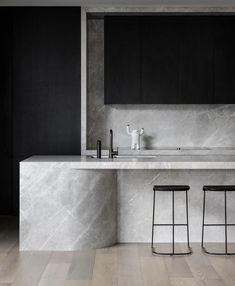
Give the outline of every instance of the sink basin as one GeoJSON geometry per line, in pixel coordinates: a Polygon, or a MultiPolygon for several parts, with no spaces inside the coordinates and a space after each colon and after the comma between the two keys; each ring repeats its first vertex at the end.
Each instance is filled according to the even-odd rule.
{"type": "MultiPolygon", "coordinates": [[[[155,158],[158,156],[156,155],[115,155],[114,158],[155,158]]],[[[110,157],[106,155],[105,155],[100,159],[107,159],[110,157]]],[[[97,156],[95,155],[90,157],[93,158],[97,159],[97,156]]]]}
{"type": "MultiPolygon", "coordinates": [[[[210,147],[212,148],[206,147],[160,147],[150,150],[145,150],[143,149],[136,152],[126,148],[122,148],[120,152],[122,154],[113,157],[116,158],[130,158],[135,159],[140,158],[144,159],[159,158],[159,156],[198,156],[219,155],[224,155],[231,156],[229,155],[235,156],[235,147],[210,147]]],[[[104,155],[103,154],[102,159],[109,159],[108,155],[104,155]]],[[[95,155],[90,157],[94,158],[98,158],[95,155]]],[[[107,151],[106,149],[106,154],[108,154],[107,151]]]]}
{"type": "Polygon", "coordinates": [[[155,158],[158,156],[156,155],[119,155],[115,156],[115,158],[155,158]]]}

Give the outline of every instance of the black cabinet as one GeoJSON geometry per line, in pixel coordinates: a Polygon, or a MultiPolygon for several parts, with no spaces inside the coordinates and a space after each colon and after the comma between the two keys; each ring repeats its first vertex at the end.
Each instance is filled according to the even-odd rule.
{"type": "Polygon", "coordinates": [[[14,208],[17,212],[18,204],[18,161],[33,155],[75,155],[80,154],[80,81],[81,77],[80,70],[80,7],[24,7],[22,8],[15,8],[14,13],[13,41],[14,45],[13,54],[13,66],[14,72],[12,76],[13,106],[13,134],[14,138],[12,151],[14,159],[13,167],[14,181],[14,208]]]}
{"type": "Polygon", "coordinates": [[[12,143],[13,139],[12,128],[12,101],[11,90],[12,60],[11,56],[12,50],[12,40],[11,36],[12,26],[12,21],[10,8],[5,7],[1,7],[0,10],[0,78],[0,93],[1,97],[0,114],[1,118],[0,123],[0,128],[1,138],[0,142],[1,164],[2,166],[0,174],[1,189],[0,196],[0,215],[7,215],[12,214],[13,210],[12,187],[12,143]]]}
{"type": "Polygon", "coordinates": [[[104,45],[105,53],[105,72],[104,76],[105,80],[105,104],[128,104],[141,102],[140,101],[141,88],[140,83],[140,36],[141,38],[140,29],[140,18],[135,16],[130,17],[128,16],[122,16],[118,17],[114,16],[106,16],[104,20],[105,22],[105,47],[104,45]]]}
{"type": "Polygon", "coordinates": [[[220,100],[220,103],[235,103],[235,17],[231,16],[222,16],[215,24],[214,49],[214,95],[215,101],[220,100]]]}
{"type": "Polygon", "coordinates": [[[234,71],[235,59],[235,39],[234,35],[235,29],[235,16],[227,16],[196,15],[188,16],[168,16],[163,15],[159,16],[113,16],[105,17],[105,104],[133,103],[152,104],[202,104],[235,103],[235,75],[234,71]]]}
{"type": "Polygon", "coordinates": [[[58,7],[38,8],[26,7],[19,10],[21,8],[15,9],[14,23],[14,43],[13,60],[14,72],[12,80],[14,92],[14,100],[13,104],[14,112],[14,135],[15,141],[13,147],[14,156],[30,156],[36,154],[80,154],[80,132],[79,128],[80,116],[80,7],[58,7]]]}
{"type": "Polygon", "coordinates": [[[2,187],[0,195],[0,214],[17,214],[19,205],[19,161],[33,155],[80,155],[80,106],[81,98],[80,93],[81,87],[80,83],[81,79],[80,62],[81,55],[80,50],[80,7],[0,7],[0,28],[1,32],[0,61],[1,129],[0,149],[3,168],[0,175],[2,187]]]}
{"type": "Polygon", "coordinates": [[[185,16],[179,18],[178,22],[180,27],[178,33],[180,49],[179,50],[179,71],[178,78],[179,86],[178,95],[175,99],[171,98],[171,103],[198,104],[214,103],[213,92],[214,88],[213,87],[214,82],[213,69],[213,28],[214,18],[209,16],[185,16]]]}
{"type": "Polygon", "coordinates": [[[179,88],[179,59],[180,39],[178,34],[179,30],[178,24],[174,17],[162,17],[149,16],[145,17],[141,17],[141,49],[142,53],[141,62],[141,84],[142,88],[141,97],[141,103],[151,104],[152,103],[171,103],[172,99],[169,95],[175,98],[178,98],[179,88]]]}

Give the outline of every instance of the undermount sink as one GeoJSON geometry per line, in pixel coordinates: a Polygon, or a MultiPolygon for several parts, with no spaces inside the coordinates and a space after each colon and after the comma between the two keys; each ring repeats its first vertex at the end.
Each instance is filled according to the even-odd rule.
{"type": "MultiPolygon", "coordinates": [[[[114,155],[114,158],[119,159],[123,158],[138,159],[136,158],[142,159],[150,159],[159,158],[159,156],[203,156],[214,155],[212,156],[218,155],[235,156],[235,147],[230,147],[226,148],[220,147],[210,147],[212,148],[206,147],[161,147],[150,150],[146,150],[142,149],[137,152],[127,149],[122,149],[121,151],[121,155],[114,155]]],[[[107,155],[102,155],[102,159],[107,159],[110,157],[107,155]]],[[[98,158],[96,157],[98,156],[94,155],[90,157],[93,158],[98,158]]]]}
{"type": "MultiPolygon", "coordinates": [[[[158,156],[156,155],[114,155],[114,158],[155,158],[158,156]]],[[[104,155],[100,158],[103,159],[108,159],[109,157],[108,155],[104,155]]],[[[94,155],[90,157],[93,158],[97,159],[97,157],[98,156],[94,155]]]]}

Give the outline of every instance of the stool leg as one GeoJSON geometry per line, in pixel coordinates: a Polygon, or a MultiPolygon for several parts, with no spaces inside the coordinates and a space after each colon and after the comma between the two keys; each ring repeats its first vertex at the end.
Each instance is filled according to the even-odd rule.
{"type": "Polygon", "coordinates": [[[224,192],[224,196],[225,210],[225,253],[228,254],[227,249],[227,202],[226,193],[226,189],[224,192]]]}
{"type": "Polygon", "coordinates": [[[189,226],[188,211],[188,193],[186,190],[186,217],[187,223],[186,221],[187,225],[187,240],[188,248],[190,248],[189,241],[189,226]]]}
{"type": "Polygon", "coordinates": [[[175,250],[174,247],[175,249],[174,234],[174,220],[175,222],[174,217],[174,191],[172,191],[172,250],[174,251],[172,251],[174,255],[175,250]]]}
{"type": "Polygon", "coordinates": [[[152,234],[151,247],[153,250],[153,246],[154,234],[154,230],[155,216],[155,192],[154,190],[153,201],[153,210],[152,225],[152,234]]]}
{"type": "Polygon", "coordinates": [[[205,201],[206,191],[204,191],[203,200],[203,212],[202,227],[202,237],[201,246],[203,250],[204,248],[204,228],[205,214],[205,201]]]}

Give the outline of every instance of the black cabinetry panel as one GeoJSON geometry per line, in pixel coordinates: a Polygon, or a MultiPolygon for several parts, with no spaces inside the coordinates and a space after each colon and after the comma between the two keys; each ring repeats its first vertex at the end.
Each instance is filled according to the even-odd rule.
{"type": "Polygon", "coordinates": [[[235,16],[223,16],[215,23],[214,52],[214,83],[215,81],[214,89],[214,93],[215,101],[220,101],[220,103],[235,103],[235,16]]]}
{"type": "Polygon", "coordinates": [[[54,7],[44,8],[26,7],[14,9],[14,20],[13,39],[14,43],[13,56],[13,65],[14,71],[12,79],[13,97],[13,145],[14,167],[14,199],[15,209],[18,209],[18,171],[17,161],[33,155],[75,155],[80,154],[80,78],[80,7],[54,7]]]}
{"type": "Polygon", "coordinates": [[[142,46],[141,69],[141,84],[142,88],[141,99],[141,103],[171,103],[172,98],[178,99],[179,87],[179,58],[180,40],[179,33],[180,29],[178,21],[176,21],[175,17],[151,17],[141,17],[141,42],[142,46]],[[172,97],[168,96],[172,94],[172,97]]]}
{"type": "Polygon", "coordinates": [[[81,76],[80,71],[80,28],[80,7],[0,7],[0,29],[1,33],[0,58],[1,123],[1,156],[4,168],[1,172],[0,214],[18,214],[19,206],[19,161],[33,155],[75,155],[80,154],[80,104],[81,100],[80,91],[81,76]]]}
{"type": "Polygon", "coordinates": [[[168,16],[158,15],[160,16],[111,16],[105,22],[105,104],[125,103],[162,104],[168,103],[173,104],[204,104],[235,103],[235,75],[234,71],[235,61],[235,16],[230,16],[193,15],[189,16],[182,15],[168,16]]]}
{"type": "Polygon", "coordinates": [[[11,85],[12,63],[11,52],[12,54],[12,40],[11,36],[12,26],[12,21],[10,9],[6,7],[2,7],[0,10],[0,89],[1,101],[0,116],[1,114],[0,127],[1,138],[0,142],[1,162],[2,167],[0,174],[1,189],[0,194],[0,214],[5,215],[12,214],[13,210],[12,185],[12,106],[11,85]]]}
{"type": "Polygon", "coordinates": [[[105,24],[105,77],[105,104],[127,104],[136,103],[140,101],[141,86],[140,85],[140,32],[140,18],[138,17],[121,16],[121,17],[106,16],[104,20],[105,24]]]}
{"type": "Polygon", "coordinates": [[[14,98],[14,147],[13,151],[15,156],[29,156],[35,154],[80,154],[80,7],[54,7],[52,8],[25,8],[15,11],[14,40],[14,74],[13,78],[14,98]]]}
{"type": "Polygon", "coordinates": [[[209,16],[183,16],[185,17],[175,18],[178,23],[179,21],[180,28],[178,34],[180,40],[179,67],[179,86],[178,97],[171,99],[171,103],[198,104],[214,103],[213,90],[214,81],[213,64],[213,32],[214,18],[209,16]]]}

